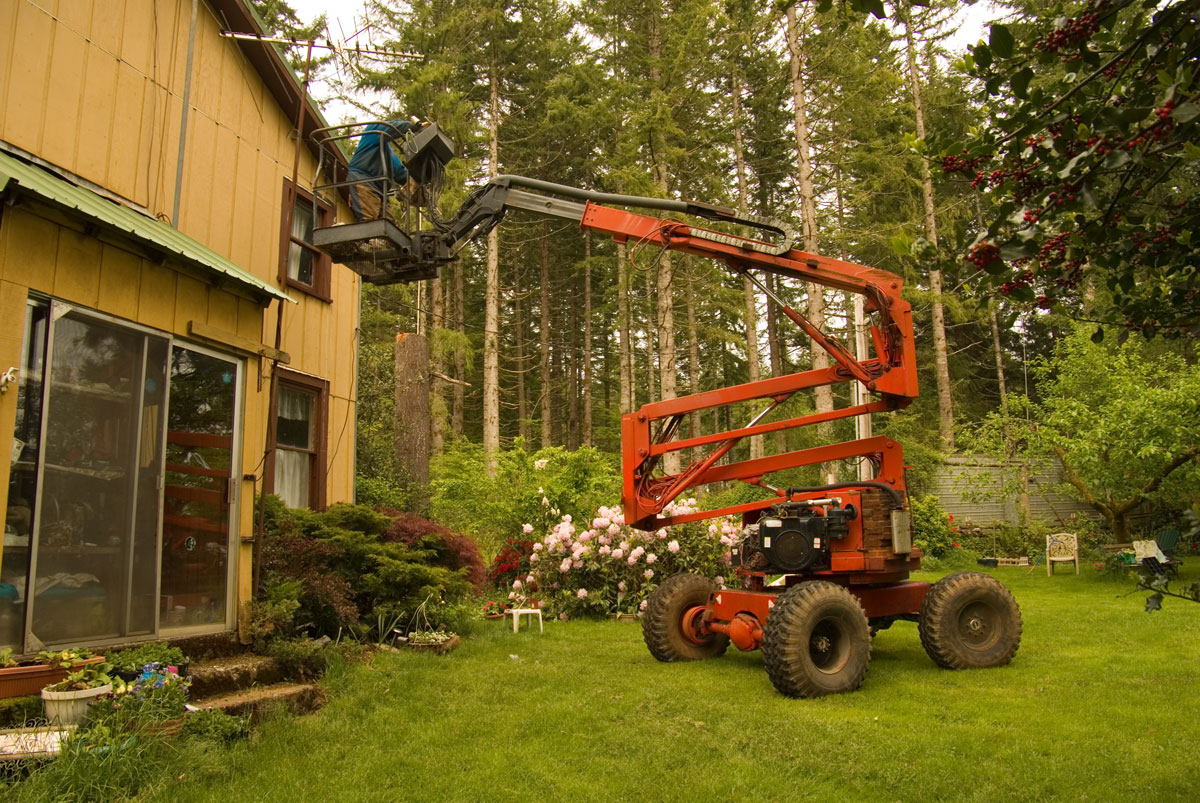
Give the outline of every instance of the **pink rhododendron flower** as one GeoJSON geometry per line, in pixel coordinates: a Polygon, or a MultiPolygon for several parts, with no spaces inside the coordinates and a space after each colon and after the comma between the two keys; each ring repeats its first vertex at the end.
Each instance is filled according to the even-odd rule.
{"type": "Polygon", "coordinates": [[[619,535],[621,531],[620,524],[613,523],[608,526],[607,531],[607,535],[614,537],[619,535]]]}
{"type": "Polygon", "coordinates": [[[534,461],[535,470],[541,470],[545,469],[548,464],[549,460],[547,459],[539,459],[534,461]]]}
{"type": "Polygon", "coordinates": [[[593,519],[592,526],[595,528],[600,529],[607,528],[611,522],[607,517],[601,516],[593,519]]]}
{"type": "Polygon", "coordinates": [[[562,521],[565,523],[571,523],[572,521],[572,517],[570,514],[566,514],[562,516],[562,521]]]}
{"type": "Polygon", "coordinates": [[[640,558],[645,552],[645,548],[638,546],[633,549],[631,553],[631,557],[640,558]]]}
{"type": "Polygon", "coordinates": [[[513,581],[512,587],[514,591],[519,591],[523,588],[522,583],[519,579],[513,581]]]}
{"type": "Polygon", "coordinates": [[[583,599],[587,598],[588,594],[587,589],[583,588],[579,588],[577,592],[577,596],[579,599],[583,599]]]}
{"type": "Polygon", "coordinates": [[[602,555],[607,555],[611,554],[612,550],[609,546],[605,544],[600,547],[598,551],[602,555]]]}
{"type": "Polygon", "coordinates": [[[583,564],[582,560],[578,559],[574,559],[571,564],[573,568],[577,569],[582,568],[583,564]]]}
{"type": "Polygon", "coordinates": [[[630,545],[628,541],[622,541],[619,546],[621,550],[626,552],[630,549],[630,545]]]}
{"type": "Polygon", "coordinates": [[[724,587],[725,583],[725,578],[722,576],[718,576],[714,579],[719,587],[724,587]]]}
{"type": "Polygon", "coordinates": [[[569,571],[572,566],[572,560],[569,558],[565,558],[560,565],[560,571],[564,573],[569,571]]]}
{"type": "Polygon", "coordinates": [[[645,579],[652,579],[655,573],[652,569],[648,569],[643,572],[645,579]]]}
{"type": "Polygon", "coordinates": [[[627,564],[631,566],[635,565],[638,559],[636,555],[631,554],[627,560],[627,564]]]}
{"type": "Polygon", "coordinates": [[[534,583],[535,578],[534,578],[532,574],[531,574],[526,577],[525,581],[528,585],[534,583]]]}
{"type": "Polygon", "coordinates": [[[674,554],[680,550],[680,546],[678,540],[673,540],[668,543],[667,547],[670,552],[674,554]]]}
{"type": "Polygon", "coordinates": [[[564,612],[563,612],[559,614],[558,619],[561,621],[567,621],[568,619],[568,615],[564,612]]]}
{"type": "Polygon", "coordinates": [[[652,564],[657,561],[657,557],[655,553],[650,553],[646,555],[646,564],[652,564]]]}
{"type": "Polygon", "coordinates": [[[522,531],[526,534],[532,533],[534,528],[531,524],[527,523],[522,526],[522,531]]]}
{"type": "Polygon", "coordinates": [[[530,555],[530,562],[531,564],[539,562],[539,556],[536,552],[530,555]]]}
{"type": "Polygon", "coordinates": [[[627,588],[625,581],[620,581],[618,584],[618,590],[621,592],[626,592],[627,588]]]}
{"type": "Polygon", "coordinates": [[[611,551],[612,558],[616,559],[620,559],[625,555],[623,549],[619,548],[611,551]]]}
{"type": "Polygon", "coordinates": [[[648,605],[648,600],[643,600],[640,604],[639,609],[644,611],[648,605]]]}
{"type": "Polygon", "coordinates": [[[666,529],[661,529],[656,532],[656,537],[660,540],[664,540],[668,537],[668,533],[666,529]]]}
{"type": "Polygon", "coordinates": [[[539,551],[543,548],[543,544],[539,542],[535,542],[532,546],[533,551],[535,552],[539,551]]]}

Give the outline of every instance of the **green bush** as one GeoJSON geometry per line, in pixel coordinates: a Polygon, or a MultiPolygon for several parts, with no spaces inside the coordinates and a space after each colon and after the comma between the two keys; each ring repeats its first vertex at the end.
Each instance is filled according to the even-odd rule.
{"type": "Polygon", "coordinates": [[[464,600],[473,587],[468,577],[483,578],[483,565],[469,540],[412,516],[389,516],[362,505],[335,505],[323,512],[285,508],[276,497],[267,497],[262,561],[265,590],[254,603],[251,636],[262,646],[278,636],[290,637],[300,630],[333,638],[347,632],[365,636],[378,615],[395,616],[412,611],[427,598],[453,603],[464,600]]]}
{"type": "Polygon", "coordinates": [[[179,666],[186,662],[186,658],[182,650],[163,641],[142,644],[135,647],[106,654],[106,662],[110,664],[115,672],[139,672],[148,664],[156,663],[165,666],[179,666]]]}
{"type": "Polygon", "coordinates": [[[941,558],[953,549],[957,536],[951,527],[949,515],[942,506],[938,497],[931,494],[918,497],[910,497],[910,506],[914,531],[914,544],[927,555],[936,558],[941,558]]]}
{"type": "Polygon", "coordinates": [[[482,446],[464,441],[456,442],[434,461],[431,506],[433,517],[455,531],[473,536],[488,556],[494,556],[507,538],[520,532],[524,523],[538,523],[549,509],[581,520],[591,516],[596,509],[619,495],[621,481],[616,458],[589,447],[569,451],[561,447],[551,447],[530,453],[519,439],[515,447],[498,453],[496,475],[488,475],[482,446]]]}

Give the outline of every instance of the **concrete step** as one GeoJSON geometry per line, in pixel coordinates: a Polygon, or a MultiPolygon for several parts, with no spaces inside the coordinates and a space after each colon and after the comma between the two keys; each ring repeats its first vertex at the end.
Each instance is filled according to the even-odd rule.
{"type": "Polygon", "coordinates": [[[266,686],[278,683],[283,680],[283,674],[276,662],[269,657],[243,653],[238,655],[222,657],[190,665],[189,672],[191,679],[190,698],[195,700],[247,689],[256,686],[266,686]]]}
{"type": "Polygon", "coordinates": [[[314,684],[284,682],[233,691],[226,693],[193,700],[192,704],[202,710],[218,709],[232,715],[249,715],[252,719],[261,716],[266,709],[275,705],[283,705],[293,714],[308,713],[317,709],[324,701],[319,688],[314,684]]]}

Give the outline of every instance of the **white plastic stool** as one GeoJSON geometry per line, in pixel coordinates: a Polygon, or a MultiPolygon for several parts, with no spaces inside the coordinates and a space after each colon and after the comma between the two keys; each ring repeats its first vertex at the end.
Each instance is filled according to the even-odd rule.
{"type": "Polygon", "coordinates": [[[532,626],[532,617],[536,614],[539,624],[539,632],[544,632],[544,628],[541,609],[529,608],[513,608],[506,612],[513,617],[513,632],[518,633],[520,618],[523,614],[529,616],[529,622],[531,628],[532,626]]]}

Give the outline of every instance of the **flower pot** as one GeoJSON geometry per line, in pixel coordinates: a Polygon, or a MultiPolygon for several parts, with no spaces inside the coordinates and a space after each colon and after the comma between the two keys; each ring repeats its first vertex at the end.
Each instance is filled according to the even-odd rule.
{"type": "Polygon", "coordinates": [[[611,615],[615,621],[622,622],[637,622],[638,620],[637,615],[630,613],[616,613],[611,615]]]}
{"type": "Polygon", "coordinates": [[[140,729],[143,734],[163,737],[165,738],[172,737],[180,733],[186,717],[186,713],[175,718],[161,721],[145,723],[140,729]]]}
{"type": "Polygon", "coordinates": [[[112,691],[112,684],[105,684],[98,687],[80,690],[60,691],[52,691],[48,689],[42,689],[41,694],[45,704],[46,716],[49,721],[61,725],[78,725],[83,723],[89,706],[94,699],[112,691]]]}
{"type": "MultiPolygon", "coordinates": [[[[52,667],[46,664],[34,664],[0,669],[0,699],[38,694],[44,687],[58,682],[66,678],[68,669],[60,667],[52,667]]],[[[104,656],[95,656],[72,663],[72,670],[88,664],[104,662],[104,656]]]]}
{"type": "Polygon", "coordinates": [[[505,618],[505,614],[501,613],[494,614],[487,614],[484,618],[491,620],[501,620],[505,618]]]}

